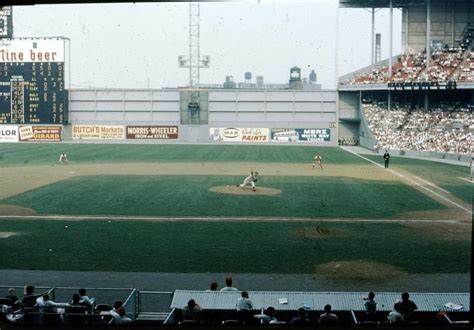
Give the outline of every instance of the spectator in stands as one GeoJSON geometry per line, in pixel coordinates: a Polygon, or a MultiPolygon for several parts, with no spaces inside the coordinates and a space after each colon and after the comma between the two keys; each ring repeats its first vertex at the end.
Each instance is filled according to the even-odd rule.
{"type": "Polygon", "coordinates": [[[87,295],[87,291],[85,288],[81,288],[80,290],[79,288],[80,302],[81,304],[92,305],[95,303],[95,299],[93,298],[89,298],[87,295]]]}
{"type": "Polygon", "coordinates": [[[224,287],[220,290],[221,292],[226,291],[239,291],[238,289],[232,286],[233,282],[233,280],[231,276],[227,276],[225,280],[226,286],[224,287]]]}
{"type": "Polygon", "coordinates": [[[365,319],[367,321],[376,321],[376,316],[377,304],[374,299],[375,298],[375,294],[373,292],[369,292],[368,297],[363,299],[366,300],[364,305],[365,305],[366,314],[365,319]]]}
{"type": "Polygon", "coordinates": [[[126,312],[123,306],[121,305],[122,306],[118,306],[117,308],[110,311],[110,314],[113,318],[113,324],[124,324],[131,323],[132,321],[130,318],[126,317],[126,312]]]}
{"type": "Polygon", "coordinates": [[[183,320],[186,321],[191,321],[198,322],[196,323],[202,322],[202,308],[196,303],[194,299],[190,299],[187,304],[188,305],[183,308],[183,320]]]}
{"type": "Polygon", "coordinates": [[[93,298],[89,298],[87,295],[87,290],[84,288],[82,288],[78,290],[80,298],[79,303],[79,304],[86,307],[89,311],[92,311],[93,306],[95,302],[95,299],[93,298]]]}
{"type": "Polygon", "coordinates": [[[242,291],[241,296],[236,303],[237,317],[240,322],[245,324],[249,323],[252,318],[251,311],[253,308],[253,304],[251,300],[249,299],[249,295],[247,291],[242,291]]]}
{"type": "Polygon", "coordinates": [[[218,285],[219,284],[215,281],[212,281],[210,287],[210,289],[206,290],[207,292],[216,291],[217,291],[218,285]]]}
{"type": "Polygon", "coordinates": [[[260,314],[254,315],[254,318],[256,318],[260,320],[262,324],[285,324],[285,322],[281,321],[276,318],[276,311],[274,307],[268,307],[265,312],[265,314],[260,314]]]}
{"type": "Polygon", "coordinates": [[[291,325],[306,325],[311,324],[311,322],[309,318],[307,317],[307,313],[305,309],[302,307],[301,306],[298,310],[298,316],[292,319],[291,321],[291,325]]]}
{"type": "Polygon", "coordinates": [[[319,319],[318,320],[318,324],[328,325],[337,324],[339,323],[339,319],[338,319],[337,315],[333,314],[331,305],[327,304],[324,308],[324,313],[320,315],[319,319]]]}
{"type": "Polygon", "coordinates": [[[83,307],[83,306],[80,302],[80,295],[78,294],[74,294],[72,297],[72,301],[70,303],[71,306],[78,307],[83,307]]]}
{"type": "Polygon", "coordinates": [[[389,314],[387,318],[390,324],[400,324],[403,322],[403,318],[401,312],[401,304],[402,303],[399,302],[395,303],[393,309],[389,314]]]}
{"type": "Polygon", "coordinates": [[[403,319],[403,321],[407,323],[413,321],[414,315],[414,311],[418,309],[416,304],[412,301],[409,298],[409,293],[405,292],[401,295],[402,300],[401,305],[401,312],[403,319]]]}
{"type": "Polygon", "coordinates": [[[18,300],[18,298],[16,294],[16,290],[13,288],[9,288],[8,291],[8,293],[5,298],[9,299],[14,303],[16,303],[18,300]]]}
{"type": "Polygon", "coordinates": [[[37,301],[41,302],[43,299],[43,294],[47,294],[48,292],[47,290],[46,292],[39,294],[34,294],[34,286],[25,286],[24,291],[24,296],[22,300],[21,305],[24,307],[33,307],[36,305],[37,301]]]}
{"type": "Polygon", "coordinates": [[[470,106],[461,102],[442,102],[430,105],[430,111],[425,111],[424,108],[411,103],[393,102],[389,111],[387,102],[375,102],[368,100],[364,100],[362,106],[371,133],[378,142],[374,145],[374,149],[381,149],[427,151],[443,153],[471,154],[471,147],[470,116],[472,112],[470,106]]]}
{"type": "Polygon", "coordinates": [[[38,300],[37,304],[36,305],[39,309],[40,312],[45,313],[59,313],[64,312],[59,309],[64,308],[71,306],[67,303],[57,303],[51,300],[50,301],[50,297],[48,293],[42,295],[43,300],[38,300]]]}
{"type": "Polygon", "coordinates": [[[236,306],[237,311],[246,310],[250,310],[253,308],[253,304],[251,300],[249,299],[249,295],[247,291],[242,291],[241,296],[238,300],[236,306]]]}

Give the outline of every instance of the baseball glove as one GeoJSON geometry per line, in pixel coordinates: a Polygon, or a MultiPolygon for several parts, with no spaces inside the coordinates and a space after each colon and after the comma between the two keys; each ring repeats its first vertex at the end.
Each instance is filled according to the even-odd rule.
{"type": "Polygon", "coordinates": [[[254,179],[253,182],[257,182],[257,179],[254,179]]]}

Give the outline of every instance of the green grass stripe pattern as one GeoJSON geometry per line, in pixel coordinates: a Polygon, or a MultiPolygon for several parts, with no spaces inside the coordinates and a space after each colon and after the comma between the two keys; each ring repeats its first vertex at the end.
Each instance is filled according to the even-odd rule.
{"type": "Polygon", "coordinates": [[[296,145],[179,145],[147,144],[143,145],[133,144],[110,144],[106,145],[94,144],[12,144],[2,143],[0,147],[0,166],[29,165],[44,165],[57,163],[60,153],[66,152],[71,164],[92,164],[138,162],[240,162],[285,163],[311,163],[315,154],[319,152],[325,164],[365,164],[364,160],[337,147],[320,147],[296,145]]]}
{"type": "Polygon", "coordinates": [[[293,217],[374,218],[385,218],[406,212],[415,211],[444,209],[444,206],[411,187],[400,182],[384,181],[370,181],[346,177],[261,177],[258,181],[258,186],[281,189],[282,193],[277,196],[257,196],[221,194],[209,191],[210,187],[232,185],[242,182],[241,176],[171,176],[91,176],[77,177],[35,189],[2,201],[2,203],[17,205],[34,209],[41,214],[94,215],[137,215],[160,216],[270,216],[293,217]]]}
{"type": "Polygon", "coordinates": [[[314,273],[317,266],[328,262],[364,260],[371,262],[378,262],[396,266],[409,273],[451,273],[468,272],[470,268],[470,239],[439,242],[439,237],[423,234],[403,224],[323,223],[279,222],[178,222],[123,222],[91,221],[73,222],[51,221],[19,221],[1,220],[0,231],[16,232],[21,234],[0,240],[0,264],[11,269],[89,271],[180,272],[272,273],[314,273]],[[320,227],[330,232],[336,230],[341,236],[309,237],[302,234],[306,231],[320,227]]]}

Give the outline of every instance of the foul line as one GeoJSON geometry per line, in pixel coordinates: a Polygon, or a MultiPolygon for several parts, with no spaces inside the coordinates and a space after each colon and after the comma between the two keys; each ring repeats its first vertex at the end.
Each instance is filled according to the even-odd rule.
{"type": "MultiPolygon", "coordinates": [[[[427,191],[440,198],[449,203],[450,203],[472,215],[472,211],[453,201],[447,198],[428,188],[421,185],[415,181],[391,169],[388,169],[389,172],[402,178],[427,191]]],[[[340,147],[344,150],[365,160],[381,168],[385,168],[382,165],[375,162],[354,152],[343,147],[340,147]]],[[[431,185],[433,186],[438,187],[432,184],[431,185]]]]}
{"type": "Polygon", "coordinates": [[[203,221],[213,222],[238,221],[280,221],[289,222],[293,221],[310,222],[336,222],[359,223],[363,222],[368,223],[411,223],[415,222],[420,223],[451,223],[449,224],[459,223],[459,220],[425,219],[360,219],[356,218],[348,219],[311,218],[297,217],[292,218],[284,217],[196,217],[190,216],[186,217],[158,216],[113,216],[61,215],[31,215],[27,216],[11,215],[0,215],[0,219],[33,220],[64,221],[82,221],[86,220],[107,221],[111,222],[111,220],[117,221],[145,221],[168,222],[203,221]]]}
{"type": "Polygon", "coordinates": [[[465,178],[459,177],[459,179],[470,183],[474,183],[474,181],[470,180],[465,178]]]}

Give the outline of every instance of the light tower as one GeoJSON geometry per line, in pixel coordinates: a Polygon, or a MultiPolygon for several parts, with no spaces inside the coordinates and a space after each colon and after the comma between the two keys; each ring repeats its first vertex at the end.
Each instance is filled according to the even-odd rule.
{"type": "Polygon", "coordinates": [[[206,55],[201,59],[200,52],[200,4],[191,2],[189,4],[189,55],[187,59],[185,55],[178,56],[179,68],[189,68],[189,84],[188,82],[189,96],[188,108],[189,114],[189,123],[192,123],[192,118],[197,115],[199,118],[200,105],[199,88],[200,68],[208,68],[210,63],[210,56],[206,55]]]}

